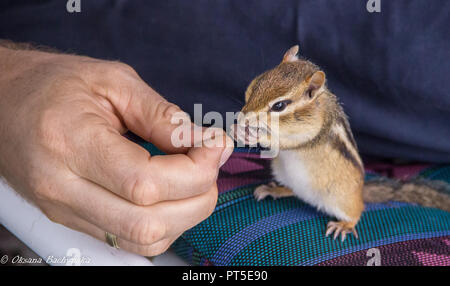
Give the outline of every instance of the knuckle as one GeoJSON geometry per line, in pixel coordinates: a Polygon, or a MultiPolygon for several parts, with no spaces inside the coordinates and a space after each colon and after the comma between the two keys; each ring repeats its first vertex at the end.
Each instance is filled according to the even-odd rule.
{"type": "Polygon", "coordinates": [[[45,201],[49,200],[49,194],[48,189],[41,186],[36,186],[33,191],[33,193],[38,201],[45,201]]]}
{"type": "Polygon", "coordinates": [[[155,96],[158,97],[152,101],[152,104],[145,105],[142,110],[145,118],[150,118],[153,124],[151,124],[145,134],[144,138],[151,138],[152,133],[155,132],[155,128],[160,128],[164,125],[165,122],[172,122],[173,117],[176,113],[177,115],[182,113],[185,114],[178,106],[174,104],[169,102],[163,98],[158,95],[155,96]],[[159,124],[164,123],[161,125],[159,124]]]}
{"type": "Polygon", "coordinates": [[[112,76],[128,76],[126,75],[134,76],[137,74],[134,68],[127,64],[122,62],[117,61],[115,62],[109,62],[108,65],[109,65],[108,68],[109,71],[112,76]]]}
{"type": "Polygon", "coordinates": [[[37,200],[40,201],[46,202],[51,201],[57,201],[59,196],[58,197],[58,192],[57,188],[52,187],[52,185],[47,183],[46,180],[37,180],[32,183],[33,187],[32,186],[32,191],[37,200]]]}
{"type": "Polygon", "coordinates": [[[148,247],[145,247],[145,248],[141,254],[144,256],[148,256],[150,257],[159,255],[165,252],[170,246],[169,242],[165,242],[163,243],[159,243],[156,245],[152,245],[148,247]]]}
{"type": "Polygon", "coordinates": [[[60,219],[54,212],[47,209],[41,209],[44,214],[48,219],[54,223],[56,223],[61,224],[61,220],[60,219]]]}
{"type": "Polygon", "coordinates": [[[178,112],[182,112],[181,108],[178,106],[172,103],[165,100],[166,99],[161,99],[156,105],[156,114],[160,115],[159,118],[163,118],[169,120],[172,118],[173,114],[177,113],[178,112]]]}
{"type": "Polygon", "coordinates": [[[124,195],[130,199],[134,203],[138,205],[145,206],[151,205],[159,201],[160,197],[156,187],[152,180],[148,178],[143,179],[143,178],[137,175],[126,178],[123,184],[122,188],[125,194],[124,195]]]}
{"type": "Polygon", "coordinates": [[[122,62],[118,62],[118,68],[125,72],[130,73],[131,73],[135,74],[136,72],[134,68],[127,64],[122,62]]]}
{"type": "Polygon", "coordinates": [[[154,243],[162,239],[166,233],[166,227],[160,220],[150,218],[148,215],[145,215],[139,219],[133,226],[131,230],[131,239],[138,244],[146,245],[154,243]]]}

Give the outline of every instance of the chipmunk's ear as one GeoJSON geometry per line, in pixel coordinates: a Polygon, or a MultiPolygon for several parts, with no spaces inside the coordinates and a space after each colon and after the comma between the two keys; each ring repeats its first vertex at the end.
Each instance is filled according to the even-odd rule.
{"type": "Polygon", "coordinates": [[[292,47],[284,54],[283,58],[282,63],[289,62],[293,62],[298,60],[298,56],[297,55],[299,50],[299,46],[297,45],[296,45],[292,47]]]}
{"type": "Polygon", "coordinates": [[[321,89],[324,86],[325,82],[325,73],[322,71],[317,71],[307,80],[308,82],[308,87],[305,92],[308,97],[313,98],[317,91],[321,89]]]}

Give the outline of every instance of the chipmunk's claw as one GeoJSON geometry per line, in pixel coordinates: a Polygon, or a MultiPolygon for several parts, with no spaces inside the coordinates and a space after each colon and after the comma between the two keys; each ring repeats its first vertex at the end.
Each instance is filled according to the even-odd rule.
{"type": "Polygon", "coordinates": [[[294,194],[291,189],[290,189],[286,187],[277,185],[275,182],[271,182],[267,184],[259,186],[255,189],[254,194],[255,198],[259,201],[262,200],[267,197],[270,197],[275,200],[275,199],[289,197],[294,196],[294,194]]]}
{"type": "Polygon", "coordinates": [[[270,182],[267,184],[261,185],[256,188],[254,192],[254,196],[257,201],[260,201],[266,198],[267,197],[271,197],[274,199],[276,199],[280,197],[275,193],[272,191],[279,186],[274,182],[270,182]]]}
{"type": "Polygon", "coordinates": [[[356,237],[354,238],[358,239],[358,235],[356,230],[355,227],[349,227],[347,222],[337,221],[339,222],[331,221],[330,221],[327,226],[327,230],[325,234],[326,238],[327,237],[334,232],[333,240],[334,239],[335,240],[339,235],[340,233],[341,237],[341,242],[344,242],[347,234],[351,233],[356,237]]]}
{"type": "Polygon", "coordinates": [[[271,183],[267,184],[269,185],[261,185],[256,188],[254,192],[254,196],[257,201],[260,201],[264,199],[269,196],[271,196],[271,192],[270,191],[272,188],[271,183]]]}

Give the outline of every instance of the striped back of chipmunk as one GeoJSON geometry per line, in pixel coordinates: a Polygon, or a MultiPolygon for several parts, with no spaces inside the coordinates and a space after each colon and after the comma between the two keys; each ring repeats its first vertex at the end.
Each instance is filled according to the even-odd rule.
{"type": "Polygon", "coordinates": [[[363,163],[360,157],[358,150],[357,145],[350,128],[350,125],[345,114],[341,109],[331,124],[329,136],[330,136],[330,144],[347,160],[352,164],[363,174],[364,170],[363,163]]]}

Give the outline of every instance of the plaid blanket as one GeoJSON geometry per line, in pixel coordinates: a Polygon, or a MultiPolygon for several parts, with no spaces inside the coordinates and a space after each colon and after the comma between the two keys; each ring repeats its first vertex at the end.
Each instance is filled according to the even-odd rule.
{"type": "MultiPolygon", "coordinates": [[[[380,265],[450,265],[450,212],[398,202],[367,204],[358,226],[359,240],[350,235],[344,242],[324,235],[330,217],[295,198],[266,199],[258,203],[252,195],[255,187],[270,180],[270,160],[260,158],[259,153],[246,149],[236,149],[229,161],[221,168],[218,180],[219,196],[215,211],[209,218],[183,234],[172,246],[177,254],[193,265],[265,266],[278,265],[367,265],[376,254],[380,265]]],[[[367,177],[374,176],[379,174],[403,178],[418,176],[431,180],[441,180],[450,184],[450,166],[432,166],[419,164],[400,167],[384,164],[367,165],[367,177]]],[[[159,154],[152,145],[142,141],[138,142],[153,154],[159,154]]]]}

